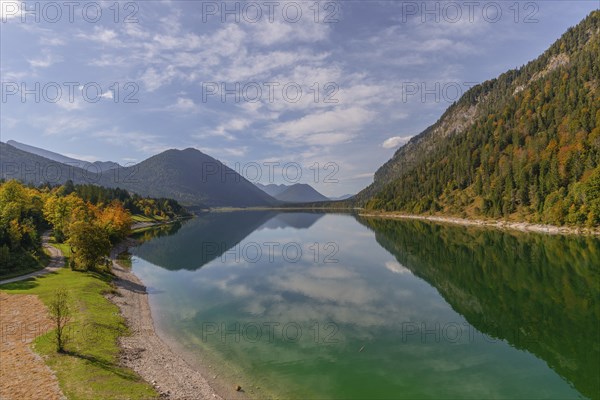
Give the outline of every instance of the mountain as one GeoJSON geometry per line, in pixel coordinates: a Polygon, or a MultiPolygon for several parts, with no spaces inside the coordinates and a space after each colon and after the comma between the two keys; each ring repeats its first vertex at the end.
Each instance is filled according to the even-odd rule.
{"type": "Polygon", "coordinates": [[[338,201],[347,200],[353,197],[355,195],[351,194],[345,194],[345,195],[334,197],[329,197],[329,200],[334,201],[338,201]]]}
{"type": "Polygon", "coordinates": [[[63,184],[70,179],[76,184],[93,184],[106,187],[119,187],[141,195],[157,198],[172,198],[189,208],[197,208],[223,206],[240,207],[269,206],[279,202],[262,191],[236,172],[215,159],[195,149],[177,150],[168,150],[131,167],[122,167],[97,174],[18,149],[8,144],[0,143],[0,179],[16,179],[37,185],[44,183],[63,184]]]}
{"type": "Polygon", "coordinates": [[[317,191],[311,186],[307,184],[295,184],[286,188],[285,190],[274,196],[277,200],[290,203],[303,203],[314,202],[329,201],[329,199],[317,191]]]}
{"type": "Polygon", "coordinates": [[[120,165],[114,162],[101,162],[103,161],[89,162],[80,160],[69,157],[43,149],[18,142],[13,140],[10,140],[6,143],[20,150],[24,151],[61,163],[74,166],[79,168],[86,169],[91,172],[103,172],[120,167],[120,165]]]}
{"type": "Polygon", "coordinates": [[[141,195],[172,198],[176,200],[185,206],[194,206],[205,205],[213,207],[218,206],[244,207],[257,206],[269,206],[278,202],[236,172],[219,161],[193,148],[189,148],[185,150],[168,150],[152,157],[134,166],[122,169],[122,175],[127,177],[124,187],[141,195]]]}
{"type": "MultiPolygon", "coordinates": [[[[311,186],[307,184],[297,184],[291,185],[279,184],[281,185],[273,184],[264,185],[259,183],[255,183],[256,186],[266,193],[278,200],[291,203],[319,202],[324,201],[329,201],[330,199],[324,196],[311,186]]],[[[347,198],[352,196],[349,194],[347,198]]]]}
{"type": "Polygon", "coordinates": [[[71,165],[67,165],[41,156],[18,149],[10,145],[0,142],[0,179],[16,179],[29,184],[39,185],[45,183],[49,183],[55,185],[59,185],[63,184],[70,179],[76,184],[94,183],[99,184],[101,180],[102,176],[71,165]]]}
{"type": "Polygon", "coordinates": [[[276,184],[272,184],[264,185],[259,183],[255,183],[255,185],[266,193],[273,197],[274,197],[286,190],[290,186],[283,184],[278,185],[276,184]]]}
{"type": "Polygon", "coordinates": [[[413,213],[440,213],[470,217],[507,218],[560,225],[565,224],[600,225],[600,62],[600,11],[594,11],[576,27],[570,29],[537,59],[518,69],[509,71],[494,79],[472,88],[447,110],[438,121],[397,150],[393,157],[376,172],[374,182],[355,197],[356,204],[371,209],[389,210],[413,213]]]}

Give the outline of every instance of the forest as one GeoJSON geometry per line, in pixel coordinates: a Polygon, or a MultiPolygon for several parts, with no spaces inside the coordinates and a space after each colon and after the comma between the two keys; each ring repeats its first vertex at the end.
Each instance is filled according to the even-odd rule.
{"type": "Polygon", "coordinates": [[[112,247],[129,235],[133,221],[132,216],[138,215],[165,220],[171,220],[188,216],[187,211],[174,200],[145,198],[120,189],[111,189],[90,185],[74,185],[70,180],[61,186],[42,185],[37,187],[25,185],[15,180],[0,183],[0,276],[5,276],[16,272],[35,269],[44,266],[46,258],[41,245],[43,232],[52,228],[54,240],[58,243],[64,243],[70,248],[72,255],[70,265],[73,269],[86,270],[101,268],[112,247]]]}
{"type": "Polygon", "coordinates": [[[538,59],[517,70],[513,70],[473,88],[448,110],[438,123],[415,138],[378,171],[375,183],[357,198],[366,208],[413,213],[440,213],[465,217],[479,217],[500,218],[557,225],[598,226],[600,222],[600,35],[600,12],[594,12],[578,26],[571,29],[538,59]],[[433,137],[433,131],[458,125],[454,122],[465,115],[464,110],[474,110],[476,114],[460,134],[448,128],[443,135],[433,137]]]}

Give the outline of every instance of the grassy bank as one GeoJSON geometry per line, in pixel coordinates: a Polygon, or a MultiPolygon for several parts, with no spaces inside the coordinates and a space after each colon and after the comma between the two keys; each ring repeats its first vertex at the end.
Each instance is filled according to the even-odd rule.
{"type": "Polygon", "coordinates": [[[105,298],[104,294],[115,293],[111,284],[112,276],[105,274],[75,272],[65,268],[58,272],[34,279],[3,285],[0,289],[10,294],[26,294],[37,295],[47,306],[58,288],[66,288],[69,292],[72,311],[72,319],[68,326],[70,341],[65,347],[67,353],[61,354],[56,352],[54,341],[54,330],[37,338],[34,343],[34,350],[44,357],[45,362],[56,374],[63,392],[69,399],[150,399],[159,397],[153,388],[132,371],[119,365],[119,349],[117,340],[119,336],[128,334],[128,329],[120,315],[118,307],[105,298]]]}
{"type": "Polygon", "coordinates": [[[16,277],[40,270],[46,267],[49,261],[48,255],[40,249],[35,255],[28,252],[24,252],[19,256],[12,255],[14,256],[12,262],[19,266],[14,269],[0,274],[0,280],[16,277]]]}

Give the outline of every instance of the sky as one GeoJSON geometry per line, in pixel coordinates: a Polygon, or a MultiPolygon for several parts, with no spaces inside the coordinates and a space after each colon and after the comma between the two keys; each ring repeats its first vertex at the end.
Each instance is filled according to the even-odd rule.
{"type": "Polygon", "coordinates": [[[127,166],[169,149],[195,148],[227,164],[255,183],[308,183],[329,197],[356,193],[372,182],[374,172],[407,140],[435,122],[449,105],[470,87],[535,59],[567,30],[600,6],[600,1],[460,1],[452,2],[372,1],[160,1],[26,1],[0,0],[0,141],[14,140],[89,161],[114,161],[127,166]]]}

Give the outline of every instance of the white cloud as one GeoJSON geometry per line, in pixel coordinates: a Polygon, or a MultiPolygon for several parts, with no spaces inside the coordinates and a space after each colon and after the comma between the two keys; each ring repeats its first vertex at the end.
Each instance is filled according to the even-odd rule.
{"type": "Polygon", "coordinates": [[[16,127],[19,121],[16,119],[11,117],[1,116],[0,119],[0,125],[1,125],[8,129],[12,129],[12,128],[16,127]]]}
{"type": "Polygon", "coordinates": [[[21,18],[22,13],[21,8],[21,2],[12,0],[0,0],[0,23],[4,23],[9,20],[15,18],[21,18]]]}
{"type": "Polygon", "coordinates": [[[98,58],[91,61],[87,64],[91,66],[102,67],[122,67],[127,66],[128,62],[126,58],[121,56],[117,56],[110,54],[103,54],[98,58]]]}
{"type": "Polygon", "coordinates": [[[71,116],[57,116],[41,118],[33,122],[35,125],[43,129],[46,135],[60,135],[75,134],[82,135],[84,131],[85,131],[94,125],[95,120],[75,115],[71,116]]]}
{"type": "Polygon", "coordinates": [[[385,262],[385,267],[389,270],[394,273],[400,274],[404,274],[409,273],[407,274],[412,274],[410,270],[402,265],[396,261],[387,261],[389,262],[385,262]]]}
{"type": "Polygon", "coordinates": [[[396,148],[402,144],[406,143],[412,136],[396,136],[386,139],[381,145],[383,148],[390,149],[396,148]]]}
{"type": "Polygon", "coordinates": [[[155,91],[164,85],[169,84],[178,74],[177,70],[171,65],[170,65],[165,68],[161,70],[151,67],[144,72],[140,78],[148,92],[153,92],[155,91]]]}
{"type": "Polygon", "coordinates": [[[87,33],[81,32],[76,36],[81,39],[82,39],[96,42],[117,47],[120,47],[122,44],[118,37],[118,33],[111,29],[106,29],[98,26],[94,26],[92,33],[87,33]]]}
{"type": "Polygon", "coordinates": [[[222,137],[228,140],[234,140],[235,136],[230,133],[235,132],[241,131],[246,129],[250,126],[252,121],[248,119],[240,118],[234,118],[229,120],[224,123],[218,125],[216,129],[206,132],[202,132],[192,135],[193,138],[199,139],[203,139],[209,137],[222,137]]]}
{"type": "Polygon", "coordinates": [[[27,60],[32,68],[46,68],[51,66],[62,61],[62,57],[53,55],[49,52],[45,50],[43,57],[32,59],[27,60]]]}
{"type": "Polygon", "coordinates": [[[261,45],[266,46],[291,42],[307,42],[311,43],[320,41],[327,38],[331,28],[326,24],[321,24],[315,23],[309,18],[303,18],[297,23],[290,23],[283,21],[268,22],[267,20],[261,23],[251,24],[251,32],[253,41],[261,45]]]}
{"type": "Polygon", "coordinates": [[[123,147],[125,146],[138,149],[143,153],[152,154],[160,153],[173,147],[164,144],[162,138],[157,135],[136,131],[122,131],[117,128],[111,128],[113,129],[104,130],[93,133],[92,137],[98,138],[108,143],[119,147],[123,147]]]}
{"type": "Polygon", "coordinates": [[[223,157],[228,155],[236,157],[242,157],[246,155],[248,150],[248,146],[242,146],[240,147],[221,147],[217,148],[213,147],[200,147],[197,149],[206,154],[214,157],[227,165],[227,161],[223,157]]]}
{"type": "Polygon", "coordinates": [[[360,179],[369,178],[373,178],[374,174],[373,172],[368,172],[370,173],[363,173],[352,176],[350,179],[360,179]]]}
{"type": "Polygon", "coordinates": [[[82,98],[78,96],[71,99],[70,100],[68,95],[63,95],[55,104],[61,108],[68,111],[72,111],[79,110],[83,108],[83,103],[82,98]]]}
{"type": "Polygon", "coordinates": [[[65,45],[65,41],[62,39],[58,37],[48,37],[44,36],[40,38],[40,44],[46,46],[61,46],[65,45]]]}
{"type": "Polygon", "coordinates": [[[363,108],[355,107],[350,108],[341,108],[323,112],[310,114],[300,118],[275,125],[268,136],[277,140],[283,139],[287,144],[295,146],[301,146],[307,143],[316,145],[321,144],[331,145],[345,142],[351,139],[356,132],[360,130],[375,117],[376,113],[363,108]]]}
{"type": "Polygon", "coordinates": [[[196,111],[197,107],[197,106],[192,99],[183,97],[179,97],[177,100],[176,104],[169,106],[168,109],[171,110],[182,112],[192,112],[196,111]]]}

